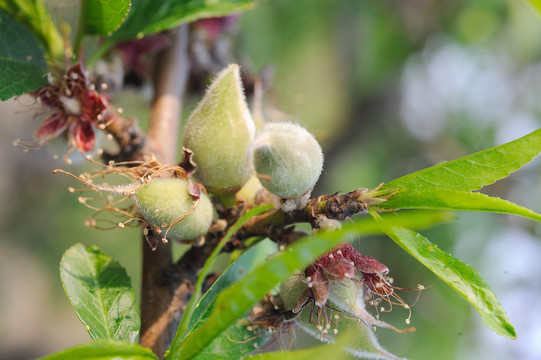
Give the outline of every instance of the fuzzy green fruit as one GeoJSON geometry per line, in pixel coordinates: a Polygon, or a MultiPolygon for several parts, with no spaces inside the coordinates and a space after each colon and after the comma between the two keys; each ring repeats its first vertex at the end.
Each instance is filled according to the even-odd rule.
{"type": "Polygon", "coordinates": [[[256,173],[262,175],[260,180],[263,186],[270,192],[283,198],[297,198],[311,190],[316,183],[321,173],[323,164],[323,154],[320,146],[313,136],[306,130],[298,125],[287,123],[271,123],[264,126],[254,143],[253,162],[256,173]]]}
{"type": "Polygon", "coordinates": [[[251,177],[248,159],[248,151],[255,132],[255,125],[248,109],[242,87],[238,65],[230,65],[217,76],[206,93],[202,101],[192,113],[189,118],[184,129],[183,138],[183,146],[193,151],[193,160],[197,165],[196,176],[209,191],[222,193],[235,192],[251,177]]]}
{"type": "Polygon", "coordinates": [[[303,277],[301,273],[295,273],[286,279],[280,284],[279,291],[279,297],[281,302],[282,310],[287,311],[298,311],[297,307],[299,300],[303,294],[308,287],[307,283],[303,281],[303,277]]]}
{"type": "Polygon", "coordinates": [[[170,228],[167,234],[167,238],[173,240],[192,240],[198,238],[207,232],[211,224],[213,216],[213,208],[211,202],[206,194],[201,193],[199,201],[196,207],[191,212],[193,200],[188,191],[188,181],[176,178],[160,178],[152,181],[144,186],[134,195],[133,200],[146,221],[151,224],[163,229],[165,231],[169,225],[181,219],[182,220],[170,228]]]}

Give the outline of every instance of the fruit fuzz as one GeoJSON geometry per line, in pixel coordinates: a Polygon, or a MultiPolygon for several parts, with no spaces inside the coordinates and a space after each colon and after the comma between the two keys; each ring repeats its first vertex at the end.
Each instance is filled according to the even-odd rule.
{"type": "Polygon", "coordinates": [[[289,123],[269,123],[264,126],[254,143],[253,158],[254,169],[260,178],[262,185],[270,192],[283,198],[297,198],[310,191],[316,183],[322,170],[323,162],[323,154],[320,146],[311,133],[298,125],[289,123]]]}
{"type": "Polygon", "coordinates": [[[206,233],[211,224],[213,216],[213,207],[207,195],[203,193],[200,194],[199,200],[196,204],[188,190],[188,181],[177,178],[158,178],[143,186],[133,197],[135,203],[144,219],[150,224],[162,229],[168,229],[166,235],[168,239],[181,241],[197,239],[206,233]]]}
{"type": "Polygon", "coordinates": [[[251,177],[248,159],[248,151],[255,132],[255,126],[246,103],[242,87],[238,65],[230,65],[217,76],[207,91],[203,99],[187,120],[183,135],[183,146],[193,151],[193,159],[197,166],[195,175],[209,191],[220,193],[230,193],[239,189],[251,177]]]}

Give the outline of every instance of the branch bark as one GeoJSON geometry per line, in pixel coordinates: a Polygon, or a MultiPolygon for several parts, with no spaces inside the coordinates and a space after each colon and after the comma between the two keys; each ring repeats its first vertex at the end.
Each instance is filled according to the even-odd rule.
{"type": "MultiPolygon", "coordinates": [[[[172,251],[170,242],[166,244],[160,243],[156,251],[143,239],[141,318],[141,332],[140,341],[142,345],[152,350],[160,359],[169,345],[175,333],[175,327],[181,315],[182,301],[177,300],[190,296],[189,285],[194,275],[183,278],[171,276],[172,260],[172,251]],[[181,294],[175,294],[175,290],[180,288],[181,294]],[[179,282],[186,285],[179,287],[179,282]]],[[[157,57],[155,80],[155,92],[148,131],[147,152],[153,152],[163,164],[175,163],[178,149],[178,138],[182,101],[188,77],[189,67],[187,55],[188,39],[188,25],[183,25],[171,32],[172,40],[172,45],[157,57]]]]}
{"type": "Polygon", "coordinates": [[[273,210],[258,216],[252,218],[242,227],[236,235],[236,238],[241,240],[254,236],[259,236],[268,237],[272,240],[282,244],[290,244],[305,234],[293,231],[293,228],[285,228],[296,223],[307,222],[311,224],[312,228],[324,228],[334,225],[327,221],[343,221],[357,214],[366,214],[369,206],[379,204],[385,201],[386,197],[391,194],[388,191],[378,192],[379,187],[371,190],[366,188],[360,188],[348,193],[343,194],[323,195],[316,198],[311,198],[304,207],[296,210],[287,212],[279,208],[273,210]]]}

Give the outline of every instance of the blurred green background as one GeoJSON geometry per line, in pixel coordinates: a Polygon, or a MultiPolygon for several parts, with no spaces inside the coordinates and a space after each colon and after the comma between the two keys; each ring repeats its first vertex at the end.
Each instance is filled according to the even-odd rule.
{"type": "MultiPolygon", "coordinates": [[[[541,126],[541,19],[526,0],[408,0],[262,0],[239,20],[235,45],[236,58],[254,72],[270,66],[275,70],[272,85],[264,97],[264,116],[271,121],[299,121],[319,138],[326,154],[325,169],[314,194],[350,191],[358,187],[371,187],[413,171],[515,139],[541,126]]],[[[38,123],[32,99],[23,97],[0,104],[1,170],[0,189],[0,359],[27,359],[90,340],[66,299],[58,275],[58,264],[64,250],[75,242],[97,245],[127,268],[139,298],[141,246],[137,229],[101,231],[84,227],[84,220],[91,214],[66,187],[76,185],[71,178],[50,173],[58,166],[78,174],[85,166],[81,163],[69,166],[52,156],[59,151],[49,148],[26,154],[10,145],[15,138],[29,139],[38,123]]],[[[398,287],[415,288],[419,283],[428,286],[413,309],[412,324],[418,331],[401,335],[382,328],[376,332],[382,345],[394,354],[412,359],[541,359],[541,309],[538,305],[541,294],[541,226],[531,221],[504,215],[468,213],[456,215],[456,221],[422,232],[439,246],[480,271],[497,294],[517,330],[518,339],[514,341],[497,336],[485,327],[472,307],[387,238],[375,237],[360,240],[360,250],[387,265],[398,287]]],[[[487,192],[541,212],[541,164],[538,159],[514,175],[487,188],[487,192]]],[[[144,119],[149,96],[134,93],[117,95],[127,113],[144,119]]],[[[407,312],[399,308],[381,318],[404,329],[407,312]]],[[[59,18],[67,19],[74,10],[58,1],[52,6],[59,18]]],[[[414,294],[405,294],[405,299],[414,299],[414,294]]],[[[297,342],[305,341],[299,333],[297,342]]]]}

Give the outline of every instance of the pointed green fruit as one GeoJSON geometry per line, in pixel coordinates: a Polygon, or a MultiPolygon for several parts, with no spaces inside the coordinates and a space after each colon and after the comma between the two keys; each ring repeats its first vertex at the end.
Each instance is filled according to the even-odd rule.
{"type": "Polygon", "coordinates": [[[254,169],[259,176],[262,184],[268,191],[283,198],[297,198],[311,190],[316,183],[322,170],[323,162],[323,154],[320,146],[311,133],[298,125],[287,123],[271,123],[264,126],[254,143],[253,158],[254,169]]]}
{"type": "Polygon", "coordinates": [[[165,231],[171,224],[176,223],[167,233],[167,238],[173,240],[190,240],[198,238],[206,233],[211,224],[213,216],[213,207],[207,195],[201,192],[196,207],[192,196],[189,191],[187,181],[183,179],[173,178],[160,178],[152,181],[144,186],[134,195],[133,199],[144,219],[149,223],[165,231]]]}
{"type": "Polygon", "coordinates": [[[197,165],[196,176],[211,192],[233,192],[239,189],[250,177],[248,158],[248,151],[255,132],[255,126],[247,106],[240,78],[239,65],[230,65],[217,76],[206,93],[202,101],[192,113],[189,118],[184,129],[183,138],[183,146],[193,151],[193,160],[197,165]]]}

